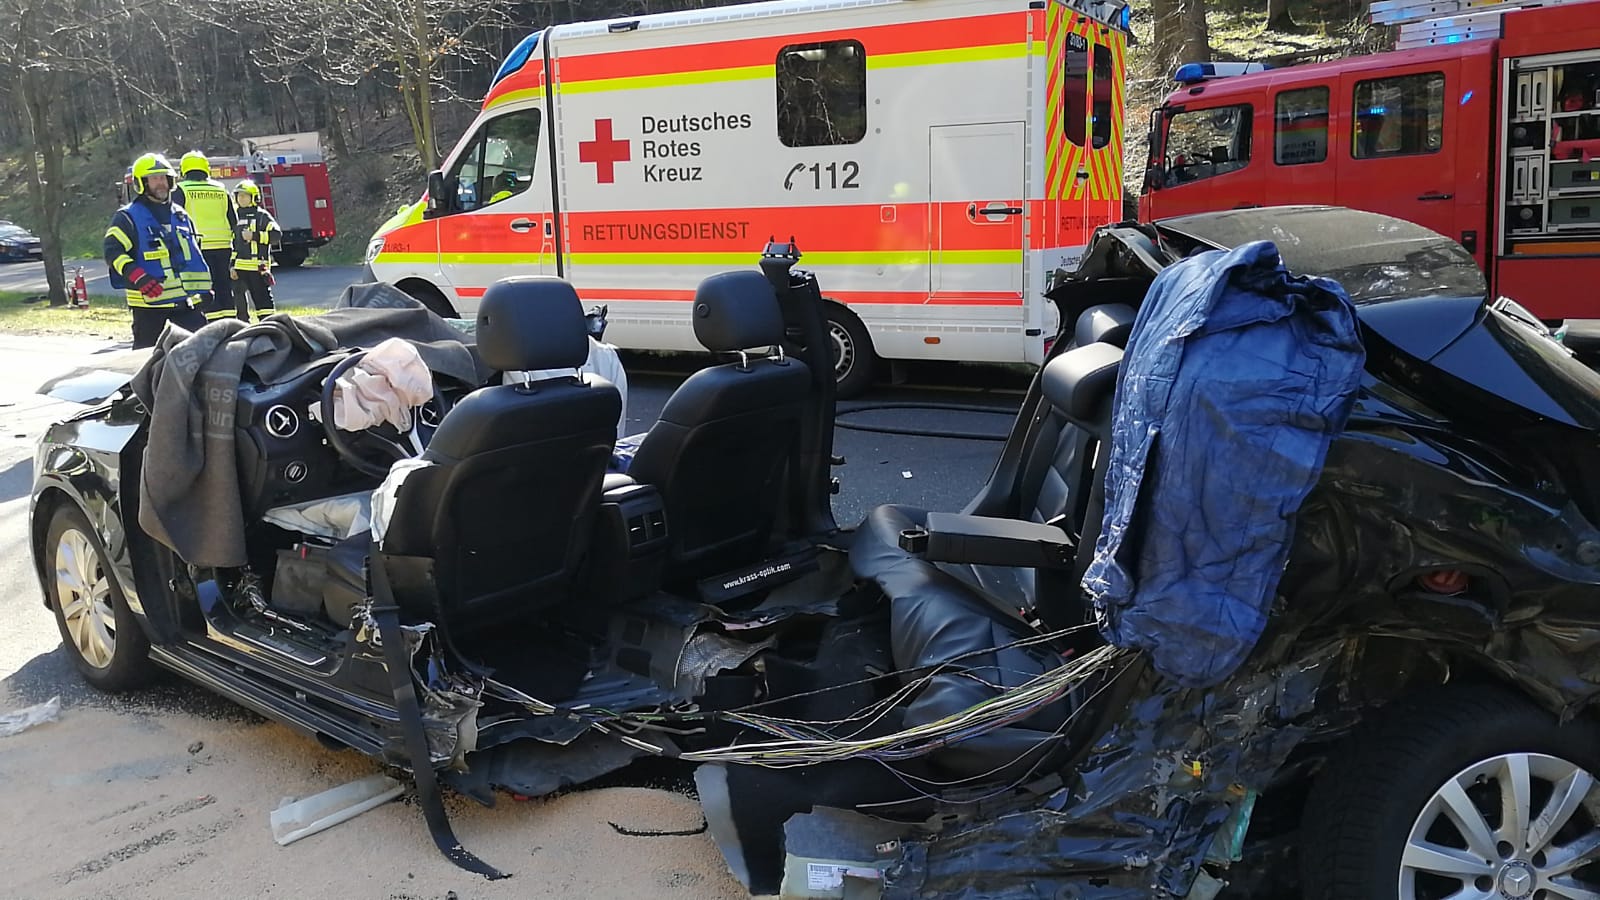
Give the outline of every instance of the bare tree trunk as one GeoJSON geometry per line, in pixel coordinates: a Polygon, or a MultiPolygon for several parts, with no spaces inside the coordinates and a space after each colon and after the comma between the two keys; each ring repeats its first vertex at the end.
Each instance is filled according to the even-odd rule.
{"type": "Polygon", "coordinates": [[[41,239],[50,306],[63,306],[67,303],[63,265],[61,226],[63,175],[61,142],[51,115],[54,104],[50,88],[54,73],[24,68],[21,81],[23,98],[29,114],[30,132],[28,186],[36,217],[41,227],[41,239]]]}
{"type": "Polygon", "coordinates": [[[1297,25],[1291,17],[1288,0],[1268,0],[1267,9],[1267,28],[1272,31],[1291,32],[1297,30],[1297,25]]]}
{"type": "Polygon", "coordinates": [[[1185,62],[1192,61],[1205,62],[1211,59],[1205,0],[1180,0],[1182,11],[1182,55],[1185,62]]]}

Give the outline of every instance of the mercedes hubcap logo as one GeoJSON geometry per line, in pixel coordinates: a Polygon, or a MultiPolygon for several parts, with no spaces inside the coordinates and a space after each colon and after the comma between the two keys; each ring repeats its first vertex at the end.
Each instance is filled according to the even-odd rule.
{"type": "Polygon", "coordinates": [[[1531,896],[1536,881],[1535,874],[1525,863],[1518,861],[1510,863],[1503,868],[1499,877],[1499,890],[1503,896],[1512,900],[1522,900],[1531,896]]]}
{"type": "Polygon", "coordinates": [[[298,417],[292,409],[283,405],[275,405],[268,410],[265,417],[265,425],[268,433],[277,438],[284,439],[292,436],[297,432],[299,425],[298,417]]]}

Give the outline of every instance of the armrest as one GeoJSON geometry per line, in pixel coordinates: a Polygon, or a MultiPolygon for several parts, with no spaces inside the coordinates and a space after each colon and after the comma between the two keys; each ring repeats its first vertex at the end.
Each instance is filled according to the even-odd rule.
{"type": "Polygon", "coordinates": [[[634,485],[635,481],[630,476],[620,473],[606,473],[603,477],[602,493],[608,493],[626,487],[634,485]]]}
{"type": "Polygon", "coordinates": [[[926,528],[911,528],[901,532],[899,543],[901,548],[931,561],[986,565],[1063,569],[1070,568],[1075,558],[1076,544],[1073,538],[1056,526],[1013,519],[945,513],[928,513],[926,528]]]}

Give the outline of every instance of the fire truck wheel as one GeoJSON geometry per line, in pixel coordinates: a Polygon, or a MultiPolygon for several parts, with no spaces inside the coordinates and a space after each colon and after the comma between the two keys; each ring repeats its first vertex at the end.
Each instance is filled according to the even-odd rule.
{"type": "Polygon", "coordinates": [[[274,260],[278,265],[288,268],[296,268],[302,265],[308,258],[308,251],[303,248],[287,248],[274,253],[274,260]]]}
{"type": "Polygon", "coordinates": [[[829,304],[826,312],[830,343],[835,369],[837,399],[849,399],[859,396],[869,388],[872,382],[877,357],[866,329],[855,315],[842,307],[829,304]]]}

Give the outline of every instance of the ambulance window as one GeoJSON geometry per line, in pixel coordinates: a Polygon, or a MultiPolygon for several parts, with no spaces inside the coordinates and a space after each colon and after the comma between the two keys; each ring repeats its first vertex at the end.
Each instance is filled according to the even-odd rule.
{"type": "Polygon", "coordinates": [[[1111,139],[1113,119],[1113,80],[1114,76],[1112,57],[1109,48],[1101,44],[1096,44],[1093,48],[1093,82],[1092,137],[1094,149],[1107,146],[1111,139]]]}
{"type": "Polygon", "coordinates": [[[777,113],[779,137],[785,146],[798,147],[854,144],[866,134],[866,54],[861,43],[852,39],[786,46],[779,51],[776,62],[777,113]]]}
{"type": "Polygon", "coordinates": [[[1274,163],[1287,166],[1324,162],[1327,158],[1328,120],[1330,90],[1325,86],[1279,92],[1276,98],[1274,163]]]}
{"type": "Polygon", "coordinates": [[[1445,81],[1443,73],[1434,72],[1358,82],[1354,91],[1354,119],[1352,156],[1357,159],[1402,155],[1436,153],[1442,148],[1445,81]]]}
{"type": "Polygon", "coordinates": [[[1088,95],[1089,57],[1088,42],[1081,34],[1069,33],[1066,38],[1065,69],[1063,80],[1063,125],[1065,135],[1070,142],[1080,147],[1086,145],[1088,112],[1088,95]]]}
{"type": "Polygon", "coordinates": [[[1169,187],[1233,172],[1244,168],[1250,161],[1252,110],[1248,104],[1178,112],[1169,118],[1165,145],[1165,186],[1169,187]]]}
{"type": "Polygon", "coordinates": [[[526,191],[532,185],[540,130],[540,109],[528,108],[490,119],[474,138],[471,146],[460,156],[446,181],[454,185],[454,211],[470,211],[496,203],[526,191]]]}

